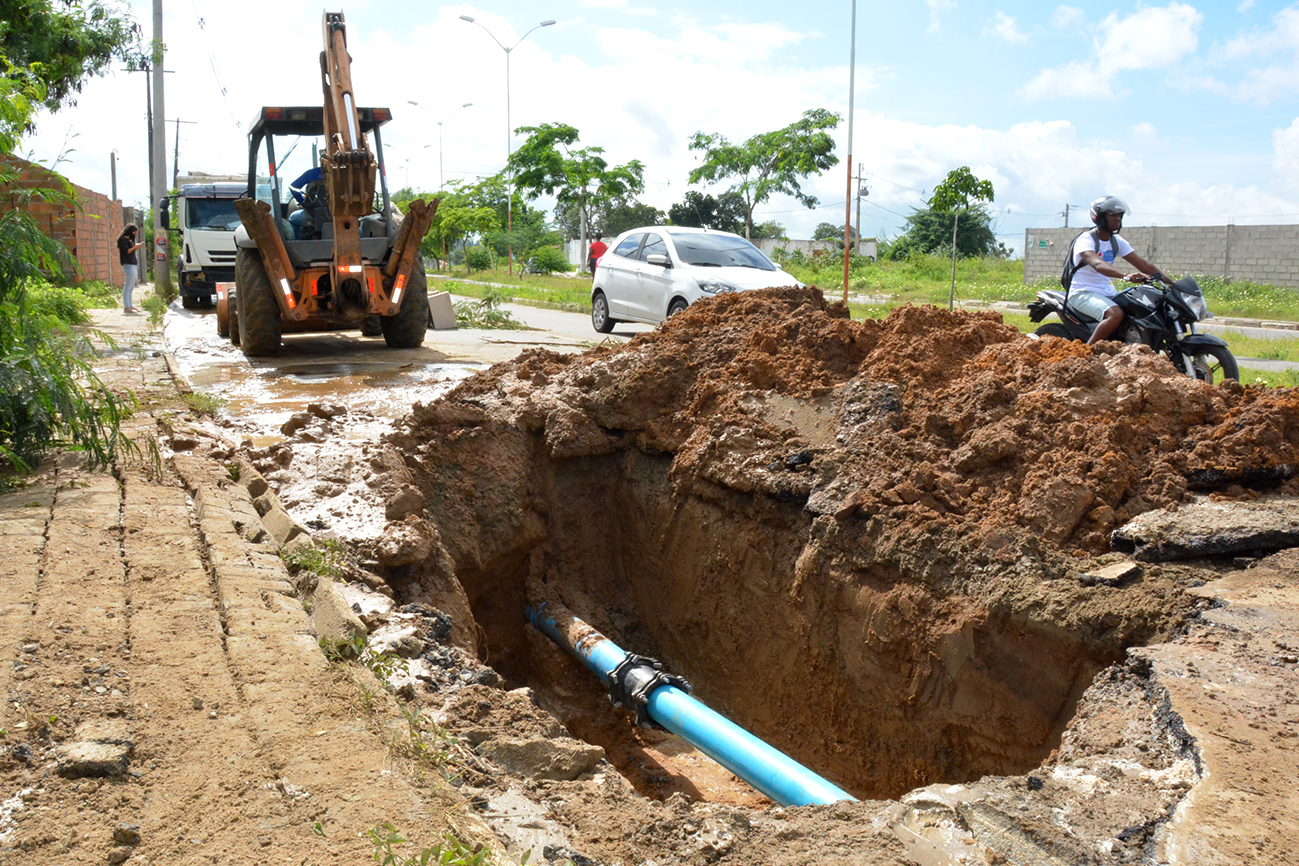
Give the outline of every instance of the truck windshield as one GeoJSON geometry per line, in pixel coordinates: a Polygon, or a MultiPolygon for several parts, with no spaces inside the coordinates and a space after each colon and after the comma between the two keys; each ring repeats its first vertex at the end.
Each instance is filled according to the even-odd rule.
{"type": "Polygon", "coordinates": [[[201,229],[223,231],[233,231],[240,225],[240,219],[234,205],[234,199],[186,199],[186,227],[193,229],[201,229]]]}

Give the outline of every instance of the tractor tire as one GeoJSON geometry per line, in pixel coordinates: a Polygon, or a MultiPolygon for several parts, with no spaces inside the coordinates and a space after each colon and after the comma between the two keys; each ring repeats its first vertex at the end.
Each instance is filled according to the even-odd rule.
{"type": "Polygon", "coordinates": [[[422,264],[416,264],[413,268],[405,290],[400,301],[400,309],[396,315],[381,317],[380,323],[387,346],[391,348],[411,348],[420,346],[424,341],[429,315],[426,274],[422,264]]]}
{"type": "Polygon", "coordinates": [[[238,311],[236,305],[231,305],[229,312],[229,320],[230,326],[229,337],[232,345],[238,346],[240,343],[240,333],[238,311]]]}
{"type": "Polygon", "coordinates": [[[280,309],[268,275],[257,250],[241,248],[237,251],[241,281],[237,283],[236,292],[240,346],[247,357],[267,356],[277,354],[281,347],[282,330],[280,309]]]}
{"type": "Polygon", "coordinates": [[[370,337],[379,336],[383,333],[381,321],[381,317],[377,315],[370,315],[363,319],[360,326],[360,332],[362,336],[370,337]]]}

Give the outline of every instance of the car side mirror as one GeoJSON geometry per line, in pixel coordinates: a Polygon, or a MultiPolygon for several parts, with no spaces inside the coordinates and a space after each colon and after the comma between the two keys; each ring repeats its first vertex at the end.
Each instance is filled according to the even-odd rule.
{"type": "Polygon", "coordinates": [[[650,254],[646,259],[647,263],[666,267],[671,267],[671,262],[668,256],[661,254],[650,254]]]}

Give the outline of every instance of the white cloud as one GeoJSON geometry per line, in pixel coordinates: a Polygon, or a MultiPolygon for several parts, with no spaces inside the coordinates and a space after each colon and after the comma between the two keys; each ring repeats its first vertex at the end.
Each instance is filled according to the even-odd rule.
{"type": "Polygon", "coordinates": [[[1131,127],[1130,132],[1134,140],[1144,145],[1155,144],[1159,142],[1159,137],[1157,129],[1152,123],[1142,121],[1136,124],[1131,127]]]}
{"type": "Polygon", "coordinates": [[[1243,13],[1252,9],[1255,4],[1255,0],[1243,0],[1237,8],[1237,12],[1243,13]]]}
{"type": "Polygon", "coordinates": [[[1221,53],[1222,59],[1234,66],[1246,64],[1244,79],[1236,86],[1236,94],[1239,98],[1265,105],[1276,99],[1292,97],[1299,88],[1299,6],[1292,6],[1276,14],[1271,21],[1272,29],[1247,33],[1227,42],[1221,53]],[[1273,62],[1259,65],[1263,60],[1275,58],[1273,62]]]}
{"type": "MultiPolygon", "coordinates": [[[[1042,71],[1020,90],[1020,95],[1030,99],[1106,96],[1113,94],[1117,77],[1124,71],[1176,69],[1182,57],[1197,50],[1199,29],[1204,16],[1191,6],[1173,1],[1166,7],[1146,7],[1124,17],[1113,12],[1103,20],[1093,41],[1093,51],[1088,61],[1073,61],[1063,66],[1042,71]]],[[[1057,19],[1069,6],[1056,9],[1057,19]]]]}
{"type": "Polygon", "coordinates": [[[1274,130],[1272,135],[1274,152],[1273,168],[1281,175],[1287,185],[1292,188],[1299,188],[1299,117],[1287,128],[1274,130]]]}
{"type": "Polygon", "coordinates": [[[1095,58],[1104,69],[1116,71],[1151,69],[1162,69],[1174,66],[1184,55],[1194,53],[1198,47],[1198,31],[1204,19],[1204,15],[1190,5],[1174,2],[1165,7],[1145,7],[1124,18],[1113,12],[1100,23],[1101,34],[1096,41],[1095,58]]]}
{"type": "Polygon", "coordinates": [[[941,22],[941,15],[946,12],[957,10],[957,3],[953,0],[925,0],[930,12],[930,21],[928,29],[929,32],[935,32],[940,28],[941,22]]]}
{"type": "Polygon", "coordinates": [[[1086,11],[1080,8],[1062,5],[1057,7],[1053,13],[1051,23],[1053,28],[1060,30],[1071,30],[1079,28],[1085,24],[1086,18],[1086,11]]]}
{"type": "Polygon", "coordinates": [[[1105,98],[1111,96],[1111,76],[1099,73],[1093,64],[1073,62],[1061,67],[1044,70],[1021,89],[1020,95],[1030,100],[1070,98],[1105,98]]]}
{"type": "Polygon", "coordinates": [[[999,39],[1012,44],[1026,43],[1029,37],[1019,29],[1017,19],[999,11],[996,15],[993,22],[984,26],[983,35],[999,39]]]}

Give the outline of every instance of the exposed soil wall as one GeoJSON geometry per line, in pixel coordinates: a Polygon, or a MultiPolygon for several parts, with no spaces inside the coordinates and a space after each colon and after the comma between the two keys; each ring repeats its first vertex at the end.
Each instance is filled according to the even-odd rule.
{"type": "Polygon", "coordinates": [[[631,651],[656,655],[694,684],[697,697],[861,797],[892,796],[925,783],[1030,769],[1051,751],[1093,675],[1133,646],[1172,636],[1199,602],[1181,591],[1188,579],[1174,566],[1152,566],[1115,588],[1077,579],[1106,551],[1109,532],[1135,514],[1181,502],[1196,487],[1247,495],[1246,484],[1287,478],[1296,461],[1299,413],[1291,393],[1193,383],[1141,347],[1094,349],[1058,340],[1030,341],[989,315],[903,307],[885,321],[854,322],[813,288],[730,295],[696,305],[644,338],[574,358],[536,350],[472,378],[436,404],[417,407],[392,438],[427,505],[406,523],[434,541],[434,553],[409,574],[434,599],[453,572],[473,612],[478,634],[464,640],[501,673],[558,705],[598,686],[577,664],[544,663],[523,621],[524,604],[552,598],[561,601],[631,651]]]}

